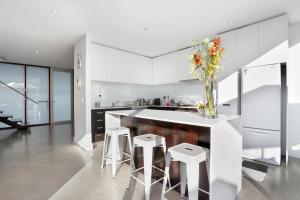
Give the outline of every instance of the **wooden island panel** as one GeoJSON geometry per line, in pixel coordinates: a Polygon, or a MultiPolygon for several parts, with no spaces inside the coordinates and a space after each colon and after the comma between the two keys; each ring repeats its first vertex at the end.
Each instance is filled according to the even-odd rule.
{"type": "MultiPolygon", "coordinates": [[[[210,128],[206,127],[201,127],[197,126],[174,123],[148,119],[136,118],[137,117],[121,116],[121,126],[130,128],[131,132],[131,137],[144,134],[151,133],[161,136],[165,137],[166,141],[167,148],[168,148],[181,143],[188,143],[193,144],[204,147],[210,149],[210,128]]],[[[180,173],[179,162],[171,162],[170,174],[171,180],[172,185],[178,183],[180,179],[180,173]]],[[[206,164],[202,163],[200,166],[200,187],[206,190],[210,190],[209,189],[208,177],[206,171],[206,164]]],[[[163,152],[161,148],[155,148],[154,153],[154,162],[160,160],[160,162],[154,164],[164,170],[164,161],[163,152]]],[[[142,148],[136,148],[135,157],[135,163],[137,167],[143,167],[143,161],[142,148]]],[[[153,172],[153,177],[157,178],[162,176],[162,173],[153,172]]],[[[206,199],[206,196],[200,195],[202,198],[206,199]]]]}

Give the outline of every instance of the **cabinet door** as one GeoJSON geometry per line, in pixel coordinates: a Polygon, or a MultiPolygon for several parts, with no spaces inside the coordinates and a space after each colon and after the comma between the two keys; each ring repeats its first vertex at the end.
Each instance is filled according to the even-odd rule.
{"type": "Polygon", "coordinates": [[[236,57],[237,37],[237,31],[235,30],[233,31],[227,32],[220,35],[219,35],[221,39],[221,47],[222,45],[225,49],[225,50],[222,57],[222,64],[224,68],[224,69],[221,73],[218,79],[220,80],[220,81],[229,76],[233,73],[237,71],[236,57]]]}
{"type": "Polygon", "coordinates": [[[128,83],[141,84],[152,84],[152,68],[151,59],[125,52],[109,48],[102,47],[105,48],[104,52],[105,58],[106,76],[106,80],[112,82],[128,83]]]}
{"type": "Polygon", "coordinates": [[[242,106],[243,126],[250,128],[256,128],[272,130],[281,130],[281,78],[280,65],[278,64],[276,65],[269,65],[244,69],[243,75],[242,92],[242,106]]]}
{"type": "Polygon", "coordinates": [[[240,106],[239,101],[239,73],[235,72],[221,81],[218,82],[218,92],[217,99],[218,109],[218,113],[225,114],[239,115],[239,107],[240,106]]]}
{"type": "Polygon", "coordinates": [[[154,59],[153,62],[153,83],[156,84],[160,84],[175,83],[179,82],[183,80],[191,79],[193,78],[191,74],[190,73],[190,69],[189,67],[190,63],[188,57],[192,52],[191,48],[188,49],[179,51],[159,57],[154,59]]]}
{"type": "Polygon", "coordinates": [[[177,52],[176,56],[177,56],[178,63],[176,66],[177,78],[179,81],[193,79],[193,77],[191,73],[191,69],[190,67],[191,63],[189,59],[189,55],[193,53],[193,49],[191,48],[187,48],[189,49],[182,50],[177,52]]]}
{"type": "Polygon", "coordinates": [[[124,73],[130,78],[129,83],[144,84],[149,85],[147,84],[152,84],[152,59],[139,56],[137,56],[133,55],[132,59],[128,65],[131,66],[131,71],[128,71],[124,73]]]}
{"type": "Polygon", "coordinates": [[[288,45],[287,24],[287,20],[285,15],[283,16],[277,17],[260,23],[259,26],[259,52],[261,57],[260,59],[261,64],[270,64],[283,62],[287,62],[288,56],[288,45]]]}
{"type": "Polygon", "coordinates": [[[174,69],[173,71],[174,63],[170,55],[166,55],[154,59],[153,62],[153,84],[159,84],[172,83],[177,82],[176,77],[176,73],[174,69]]]}
{"type": "Polygon", "coordinates": [[[89,64],[91,67],[91,79],[93,80],[102,81],[106,81],[106,68],[107,66],[105,62],[106,56],[105,50],[104,47],[98,45],[92,44],[90,46],[90,55],[89,59],[90,63],[89,64]]]}
{"type": "Polygon", "coordinates": [[[153,62],[153,83],[155,84],[159,84],[172,83],[176,82],[176,73],[174,69],[173,71],[174,63],[172,59],[172,56],[168,55],[166,55],[154,59],[153,62]]]}
{"type": "Polygon", "coordinates": [[[259,54],[259,44],[258,46],[259,40],[259,33],[258,28],[259,30],[258,24],[254,24],[237,30],[237,67],[241,68],[242,67],[252,66],[256,66],[260,64],[258,60],[259,54]]]}

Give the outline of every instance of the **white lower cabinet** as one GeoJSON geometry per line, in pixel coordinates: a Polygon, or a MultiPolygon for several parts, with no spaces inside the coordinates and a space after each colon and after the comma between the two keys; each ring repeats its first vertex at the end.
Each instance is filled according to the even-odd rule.
{"type": "Polygon", "coordinates": [[[281,142],[280,144],[281,139],[281,135],[280,131],[272,131],[256,129],[252,129],[244,128],[243,131],[243,157],[245,158],[252,159],[272,164],[276,165],[280,165],[281,159],[281,142]]]}

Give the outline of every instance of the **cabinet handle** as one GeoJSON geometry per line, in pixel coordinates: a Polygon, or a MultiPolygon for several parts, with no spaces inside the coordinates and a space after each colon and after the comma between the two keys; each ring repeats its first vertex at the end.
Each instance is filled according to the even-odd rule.
{"type": "Polygon", "coordinates": [[[97,130],[104,128],[102,127],[97,127],[97,130]]]}
{"type": "Polygon", "coordinates": [[[103,119],[98,119],[97,122],[99,122],[103,121],[103,119]]]}
{"type": "Polygon", "coordinates": [[[231,106],[231,104],[225,104],[227,103],[221,105],[225,106],[231,106]]]}
{"type": "Polygon", "coordinates": [[[97,112],[97,115],[104,113],[102,112],[97,112]]]}

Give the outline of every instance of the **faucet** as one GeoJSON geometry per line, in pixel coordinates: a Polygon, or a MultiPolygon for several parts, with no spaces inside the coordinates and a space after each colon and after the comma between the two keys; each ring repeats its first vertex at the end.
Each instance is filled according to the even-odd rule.
{"type": "Polygon", "coordinates": [[[119,102],[119,100],[115,100],[117,101],[112,101],[112,107],[115,107],[119,102]]]}

